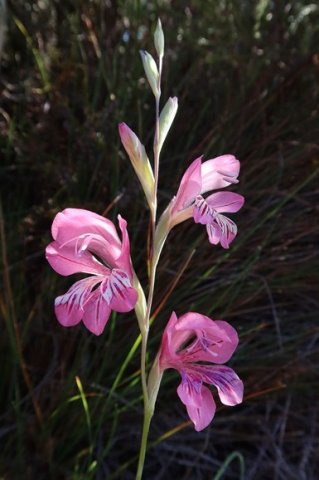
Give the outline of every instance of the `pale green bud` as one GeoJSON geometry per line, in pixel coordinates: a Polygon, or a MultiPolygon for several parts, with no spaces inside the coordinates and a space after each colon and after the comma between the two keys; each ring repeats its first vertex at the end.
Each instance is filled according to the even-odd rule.
{"type": "Polygon", "coordinates": [[[144,70],[150,86],[152,90],[155,97],[158,97],[160,93],[158,84],[159,76],[158,68],[154,59],[147,51],[141,50],[140,52],[143,64],[144,70]]]}
{"type": "Polygon", "coordinates": [[[155,412],[154,411],[156,401],[158,394],[159,389],[163,374],[163,370],[160,368],[159,359],[159,354],[158,354],[154,362],[148,377],[148,387],[149,401],[151,413],[155,412]]]}
{"type": "Polygon", "coordinates": [[[170,129],[178,109],[178,101],[177,97],[170,97],[166,104],[161,112],[159,122],[160,122],[159,133],[159,143],[158,147],[159,151],[160,151],[168,133],[170,129]]]}
{"type": "Polygon", "coordinates": [[[154,198],[154,174],[144,147],[135,133],[124,123],[119,124],[119,132],[122,143],[130,159],[134,169],[139,179],[146,196],[149,205],[151,209],[153,208],[154,198]]]}
{"type": "Polygon", "coordinates": [[[164,53],[164,35],[160,19],[158,19],[157,25],[156,29],[154,33],[154,42],[157,53],[159,57],[163,57],[164,53]]]}
{"type": "Polygon", "coordinates": [[[137,290],[138,294],[138,300],[135,306],[135,311],[138,321],[140,329],[143,334],[145,334],[145,320],[147,308],[146,300],[144,292],[142,287],[134,271],[133,281],[133,285],[136,290],[137,290]]]}

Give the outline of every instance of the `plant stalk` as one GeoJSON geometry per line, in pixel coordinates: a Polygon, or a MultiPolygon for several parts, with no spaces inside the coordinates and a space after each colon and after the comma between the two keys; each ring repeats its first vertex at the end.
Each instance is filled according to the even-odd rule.
{"type": "Polygon", "coordinates": [[[159,119],[160,97],[160,92],[162,65],[162,57],[159,57],[158,93],[155,97],[155,130],[153,150],[154,150],[154,199],[153,203],[154,207],[151,214],[152,233],[150,255],[150,271],[149,290],[144,325],[144,333],[142,330],[141,361],[141,376],[144,404],[144,414],[143,429],[139,455],[138,466],[136,476],[136,480],[141,480],[143,472],[148,437],[151,419],[153,414],[153,408],[151,407],[147,384],[146,360],[147,348],[151,310],[153,301],[157,262],[155,256],[155,236],[157,209],[157,197],[159,166],[159,145],[160,123],[159,119]]]}

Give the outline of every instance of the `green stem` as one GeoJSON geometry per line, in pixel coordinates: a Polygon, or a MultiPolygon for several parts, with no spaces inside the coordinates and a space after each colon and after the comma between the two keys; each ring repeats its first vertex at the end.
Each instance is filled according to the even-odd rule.
{"type": "Polygon", "coordinates": [[[141,480],[142,478],[143,471],[145,459],[147,444],[149,430],[152,416],[152,413],[147,409],[145,409],[144,416],[143,429],[141,442],[139,458],[137,472],[136,476],[136,480],[141,480]]]}

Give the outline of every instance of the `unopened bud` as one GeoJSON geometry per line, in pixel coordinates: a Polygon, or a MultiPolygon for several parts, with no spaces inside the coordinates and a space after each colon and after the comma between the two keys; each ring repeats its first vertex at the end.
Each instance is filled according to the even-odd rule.
{"type": "Polygon", "coordinates": [[[156,29],[154,33],[154,42],[157,53],[159,57],[163,57],[164,53],[164,35],[160,19],[158,19],[157,25],[156,29]]]}
{"type": "Polygon", "coordinates": [[[168,133],[170,129],[178,109],[178,101],[177,97],[170,97],[164,107],[160,115],[159,139],[159,143],[158,147],[159,151],[160,151],[168,133]]]}
{"type": "Polygon", "coordinates": [[[119,132],[122,143],[130,159],[134,169],[139,179],[146,196],[148,202],[151,208],[153,207],[154,195],[154,178],[152,169],[143,144],[140,141],[136,134],[124,123],[119,124],[119,132]]]}
{"type": "Polygon", "coordinates": [[[159,91],[158,83],[159,75],[158,69],[156,63],[154,59],[147,51],[141,50],[140,52],[143,64],[144,70],[150,86],[156,98],[158,96],[160,92],[159,91]]]}

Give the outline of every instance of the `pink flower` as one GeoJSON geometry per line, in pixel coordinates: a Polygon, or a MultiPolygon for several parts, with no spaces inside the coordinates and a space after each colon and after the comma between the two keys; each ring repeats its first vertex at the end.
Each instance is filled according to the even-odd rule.
{"type": "Polygon", "coordinates": [[[223,404],[232,406],[241,403],[243,398],[243,383],[231,368],[221,365],[229,360],[238,345],[238,337],[235,329],[226,322],[219,320],[215,321],[198,313],[190,312],[178,318],[173,312],[163,334],[159,357],[159,367],[162,372],[168,368],[173,368],[179,371],[182,379],[177,391],[179,397],[186,407],[189,416],[197,431],[204,429],[213,419],[216,407],[211,391],[204,384],[214,385],[217,389],[220,399],[223,404]]]}
{"type": "Polygon", "coordinates": [[[90,276],[78,281],[63,295],[55,298],[55,312],[58,320],[63,326],[68,327],[76,325],[82,320],[85,326],[96,335],[100,335],[103,331],[112,310],[119,312],[127,312],[133,309],[138,299],[137,291],[132,287],[133,273],[130,255],[130,245],[126,227],[127,223],[120,215],[118,216],[119,224],[122,234],[122,242],[113,223],[108,219],[87,210],[68,208],[57,214],[52,225],[52,235],[54,240],[46,249],[46,257],[53,269],[61,275],[66,276],[76,273],[88,273],[90,276]]]}
{"type": "Polygon", "coordinates": [[[201,163],[202,157],[197,158],[189,167],[186,171],[181,181],[179,189],[170,206],[170,224],[171,228],[177,224],[193,216],[195,222],[206,225],[208,236],[210,243],[215,244],[219,243],[225,248],[229,248],[230,244],[237,234],[237,228],[236,224],[221,213],[228,212],[237,212],[242,206],[244,202],[244,197],[236,193],[228,192],[222,192],[214,193],[205,199],[201,196],[208,191],[214,190],[226,187],[234,183],[238,183],[237,176],[238,178],[240,167],[240,162],[232,155],[224,155],[201,163]]]}

